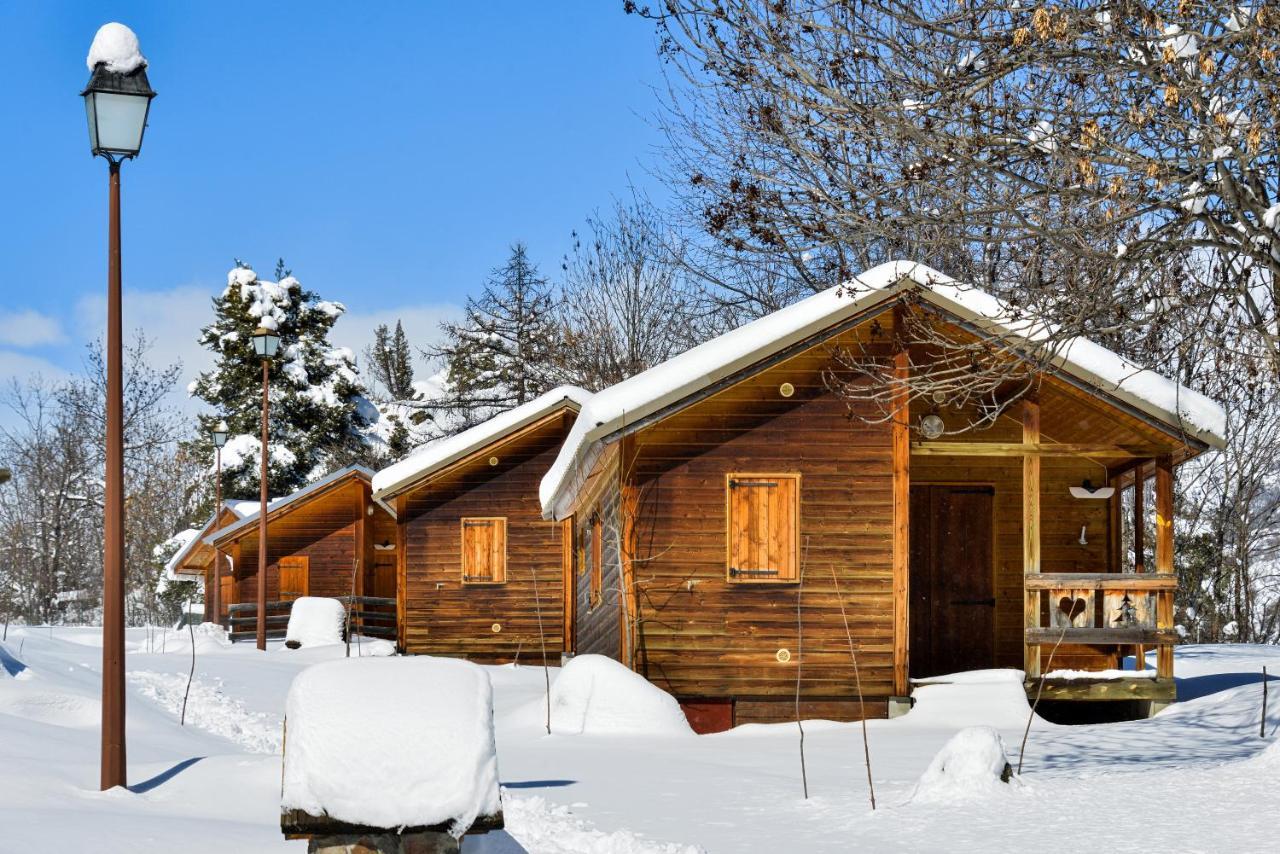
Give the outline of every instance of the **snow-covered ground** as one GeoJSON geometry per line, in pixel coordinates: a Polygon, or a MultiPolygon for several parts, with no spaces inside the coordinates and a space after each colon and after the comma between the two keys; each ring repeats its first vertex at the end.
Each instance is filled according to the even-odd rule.
{"type": "MultiPolygon", "coordinates": [[[[859,726],[814,721],[805,725],[810,799],[802,798],[796,725],[747,726],[720,735],[695,737],[666,725],[632,736],[585,727],[584,734],[546,734],[542,670],[528,667],[487,667],[494,687],[499,762],[508,832],[466,839],[464,851],[533,852],[1028,851],[1073,847],[1127,850],[1270,852],[1280,847],[1280,746],[1273,746],[1280,726],[1280,680],[1272,684],[1266,739],[1258,737],[1262,665],[1280,675],[1280,647],[1187,646],[1177,649],[1181,703],[1147,721],[1073,728],[1035,721],[1020,784],[915,794],[916,784],[942,746],[963,727],[990,725],[1000,732],[1015,765],[1027,709],[1015,672],[990,671],[920,688],[917,707],[905,718],[869,724],[878,810],[869,809],[859,726]]],[[[191,653],[186,633],[129,631],[129,791],[97,792],[100,630],[12,627],[0,651],[0,852],[34,850],[244,852],[305,850],[305,843],[283,841],[278,828],[281,776],[280,723],[289,682],[304,666],[342,656],[342,646],[258,652],[250,645],[227,646],[212,634],[198,634],[196,674],[184,728],[177,722],[191,653]]],[[[562,693],[569,709],[582,696],[577,686],[562,693]]],[[[386,652],[385,645],[365,643],[362,653],[386,652]]]]}

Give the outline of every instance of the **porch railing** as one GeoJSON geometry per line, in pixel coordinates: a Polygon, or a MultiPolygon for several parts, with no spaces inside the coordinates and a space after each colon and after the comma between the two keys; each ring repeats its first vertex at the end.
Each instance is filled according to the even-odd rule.
{"type": "Polygon", "coordinates": [[[1028,647],[1051,648],[1058,643],[1097,645],[1131,645],[1142,649],[1153,646],[1157,648],[1157,679],[1173,679],[1173,646],[1178,640],[1172,624],[1174,595],[1177,588],[1177,576],[1168,573],[1033,573],[1024,577],[1027,605],[1025,642],[1028,647]]]}
{"type": "MultiPolygon", "coordinates": [[[[350,609],[351,633],[395,641],[397,636],[396,599],[390,597],[343,596],[334,598],[350,609]]],[[[257,612],[257,602],[247,602],[228,605],[229,636],[232,641],[256,639],[257,612]]],[[[268,601],[266,605],[266,626],[268,639],[282,639],[286,633],[292,601],[268,601]]]]}

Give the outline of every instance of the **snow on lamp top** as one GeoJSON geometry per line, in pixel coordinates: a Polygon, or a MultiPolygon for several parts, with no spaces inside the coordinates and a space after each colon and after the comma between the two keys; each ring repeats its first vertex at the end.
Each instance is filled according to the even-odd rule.
{"type": "Polygon", "coordinates": [[[88,68],[91,72],[100,64],[105,64],[106,70],[115,73],[129,74],[139,68],[147,66],[147,61],[140,51],[138,39],[132,30],[123,24],[112,22],[99,27],[88,54],[86,62],[88,68]]]}

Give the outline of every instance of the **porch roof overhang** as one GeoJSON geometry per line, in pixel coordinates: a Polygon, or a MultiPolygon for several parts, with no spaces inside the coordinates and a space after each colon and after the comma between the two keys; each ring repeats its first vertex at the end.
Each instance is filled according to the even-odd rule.
{"type": "Polygon", "coordinates": [[[244,514],[242,506],[245,502],[225,501],[217,514],[212,514],[210,518],[200,529],[194,530],[183,546],[165,564],[166,576],[172,579],[180,575],[197,576],[204,573],[209,559],[202,554],[212,548],[205,538],[229,518],[232,523],[242,518],[244,514]]]}
{"type": "MultiPolygon", "coordinates": [[[[352,465],[339,470],[288,495],[269,501],[266,510],[268,523],[313,501],[354,480],[369,483],[374,475],[371,469],[361,465],[352,465]]],[[[232,524],[205,537],[203,541],[220,549],[244,537],[256,532],[261,510],[257,508],[232,524]]]]}
{"type": "MultiPolygon", "coordinates": [[[[808,347],[824,338],[869,319],[907,290],[979,334],[999,333],[1031,344],[1052,339],[1055,328],[1044,322],[1018,315],[1004,302],[973,286],[960,283],[931,268],[914,262],[894,261],[872,268],[846,284],[836,286],[718,337],[596,394],[586,403],[552,467],[541,482],[540,497],[544,518],[563,519],[606,444],[694,401],[707,392],[779,357],[808,347]]],[[[1053,362],[1055,373],[1080,389],[1130,411],[1161,427],[1165,433],[1204,448],[1225,446],[1226,417],[1220,404],[1151,370],[1143,369],[1088,339],[1075,338],[1060,345],[1053,362]]]]}

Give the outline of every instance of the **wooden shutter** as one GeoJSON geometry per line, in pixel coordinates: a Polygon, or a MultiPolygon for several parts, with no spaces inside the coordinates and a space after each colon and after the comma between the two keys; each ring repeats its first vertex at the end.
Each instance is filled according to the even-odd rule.
{"type": "Polygon", "coordinates": [[[219,619],[223,616],[228,613],[228,607],[232,602],[234,594],[234,577],[228,574],[224,574],[220,579],[220,600],[221,614],[217,615],[219,619]]]}
{"type": "Polygon", "coordinates": [[[464,584],[499,584],[505,582],[506,546],[506,519],[502,517],[473,517],[461,519],[462,531],[462,579],[464,584]]]}
{"type": "Polygon", "coordinates": [[[765,474],[735,473],[727,477],[727,576],[732,583],[795,582],[798,577],[799,474],[765,474]]]}
{"type": "Polygon", "coordinates": [[[305,556],[284,556],[278,561],[279,579],[279,601],[288,602],[308,595],[309,579],[309,558],[305,556]]]}

